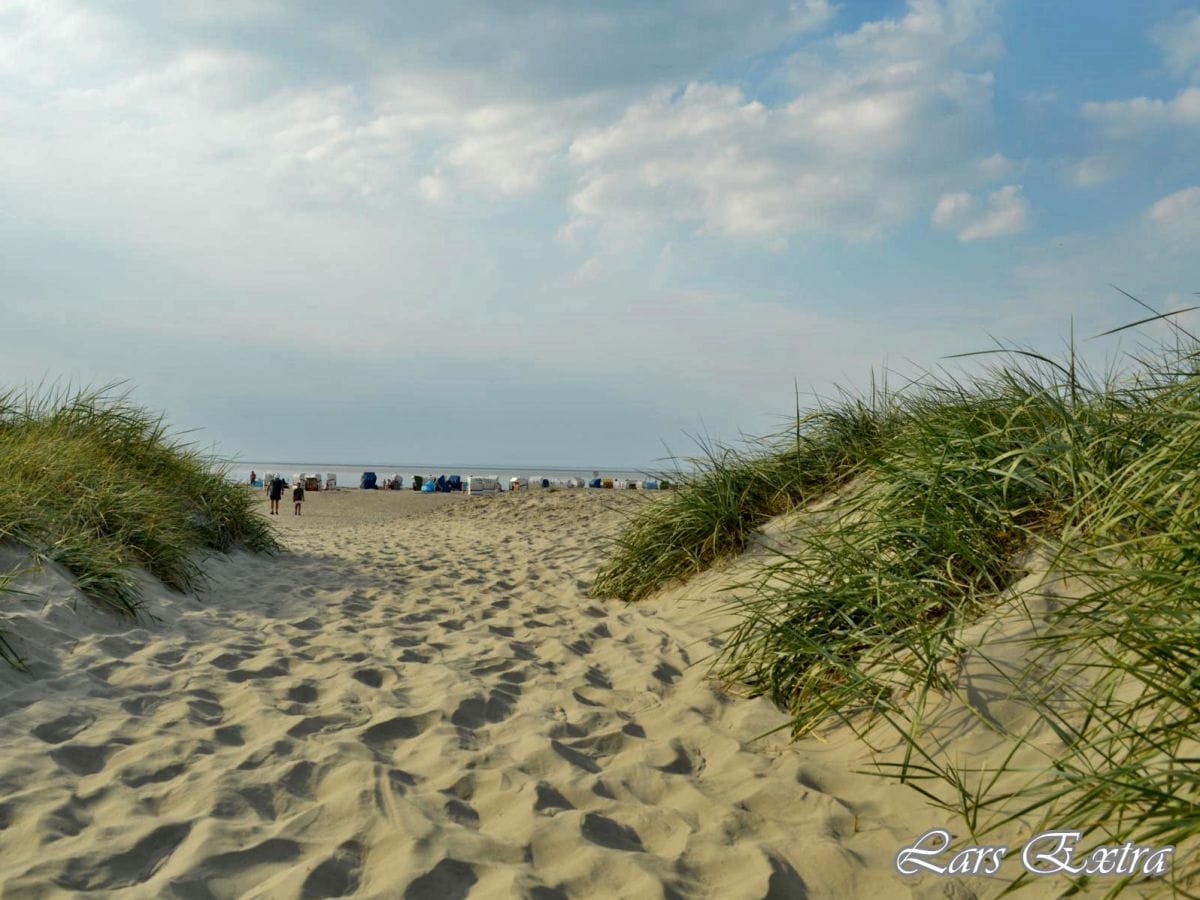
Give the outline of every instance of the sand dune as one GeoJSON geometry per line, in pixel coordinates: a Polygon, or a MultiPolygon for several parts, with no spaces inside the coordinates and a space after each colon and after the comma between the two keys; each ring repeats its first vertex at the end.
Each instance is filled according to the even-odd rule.
{"type": "Polygon", "coordinates": [[[6,598],[10,636],[31,661],[32,675],[0,670],[0,896],[49,897],[92,891],[132,897],[714,897],[967,897],[995,895],[1001,883],[896,876],[896,849],[945,819],[905,787],[855,772],[866,758],[847,734],[790,744],[783,733],[756,740],[786,720],[767,700],[730,697],[705,678],[718,622],[687,597],[704,597],[721,573],[635,606],[589,599],[585,590],[598,561],[598,535],[615,526],[628,497],[611,492],[534,493],[485,499],[345,492],[310,496],[303,516],[276,518],[290,551],[271,560],[239,554],[206,563],[210,584],[197,595],[176,595],[147,580],[148,611],[158,619],[134,625],[94,611],[52,567],[18,582],[31,596],[6,598]]]}

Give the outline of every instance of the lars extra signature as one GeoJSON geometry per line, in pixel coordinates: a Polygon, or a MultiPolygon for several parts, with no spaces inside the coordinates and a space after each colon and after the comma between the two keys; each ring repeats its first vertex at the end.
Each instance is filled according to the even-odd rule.
{"type": "MultiPolygon", "coordinates": [[[[1036,835],[1022,846],[1019,862],[1027,872],[1036,875],[1103,875],[1160,877],[1168,873],[1174,846],[1158,847],[1134,844],[1098,846],[1087,852],[1079,851],[1076,845],[1084,835],[1077,831],[1046,831],[1036,835]]],[[[934,828],[919,837],[913,844],[900,850],[895,861],[897,871],[903,875],[917,875],[928,872],[941,876],[996,875],[1009,850],[1003,846],[969,846],[947,855],[952,837],[947,829],[934,828]]]]}

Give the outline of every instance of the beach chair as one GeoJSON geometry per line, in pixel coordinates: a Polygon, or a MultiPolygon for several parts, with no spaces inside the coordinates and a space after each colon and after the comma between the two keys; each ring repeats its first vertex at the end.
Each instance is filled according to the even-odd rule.
{"type": "Polygon", "coordinates": [[[499,494],[501,490],[499,478],[495,476],[469,476],[467,480],[467,494],[473,496],[499,494]]]}
{"type": "Polygon", "coordinates": [[[373,490],[377,489],[377,476],[375,472],[364,472],[360,479],[360,489],[366,489],[373,490]]]}

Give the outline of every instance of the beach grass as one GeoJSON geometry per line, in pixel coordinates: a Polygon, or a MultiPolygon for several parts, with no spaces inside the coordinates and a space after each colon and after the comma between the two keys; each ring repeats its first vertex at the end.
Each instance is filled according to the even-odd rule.
{"type": "MultiPolygon", "coordinates": [[[[228,482],[223,471],[210,469],[206,458],[193,446],[171,434],[163,419],[133,405],[126,396],[112,388],[97,390],[49,390],[0,393],[0,465],[4,473],[0,494],[0,539],[29,548],[38,557],[59,563],[71,573],[81,591],[104,607],[119,614],[134,616],[141,604],[138,570],[146,571],[177,591],[188,590],[202,577],[198,562],[201,553],[242,547],[254,552],[272,552],[279,547],[267,523],[254,512],[255,498],[242,486],[228,482]]],[[[0,635],[0,655],[15,665],[21,662],[0,635]]]]}
{"type": "MultiPolygon", "coordinates": [[[[715,674],[740,691],[768,696],[788,713],[797,738],[832,723],[847,723],[869,742],[881,725],[905,750],[880,768],[961,817],[973,839],[1028,815],[1102,840],[1178,844],[1200,835],[1200,484],[1200,345],[1187,336],[1141,357],[1126,375],[1095,377],[1080,367],[1072,350],[1064,361],[1013,348],[973,378],[927,377],[896,391],[797,416],[793,441],[777,436],[741,451],[708,450],[694,476],[669,499],[635,511],[594,584],[594,593],[633,600],[743,548],[766,518],[856,481],[832,509],[802,517],[799,548],[765,557],[727,602],[738,617],[714,663],[715,674]],[[979,725],[1002,733],[1011,751],[969,766],[929,748],[926,711],[956,690],[957,665],[969,653],[1007,680],[1008,700],[1028,708],[1036,728],[1011,730],[982,716],[979,725]],[[1023,664],[1014,672],[1011,648],[968,644],[963,630],[1012,598],[1033,551],[1047,557],[1057,578],[1073,580],[1075,592],[1059,599],[1017,653],[1023,664]],[[1039,776],[1028,776],[1030,752],[1036,757],[1039,776]]],[[[1200,877],[1197,861],[1179,859],[1170,882],[1175,889],[1200,877]]],[[[1112,894],[1131,883],[1126,879],[1105,883],[1112,894]]]]}
{"type": "Polygon", "coordinates": [[[751,442],[746,448],[720,447],[700,441],[701,455],[677,462],[675,470],[664,477],[680,487],[657,502],[646,504],[611,541],[607,563],[600,569],[592,589],[594,595],[636,601],[673,580],[685,578],[743,550],[757,527],[767,520],[848,482],[872,460],[897,420],[886,392],[874,390],[864,398],[851,397],[797,416],[787,431],[751,442]]]}

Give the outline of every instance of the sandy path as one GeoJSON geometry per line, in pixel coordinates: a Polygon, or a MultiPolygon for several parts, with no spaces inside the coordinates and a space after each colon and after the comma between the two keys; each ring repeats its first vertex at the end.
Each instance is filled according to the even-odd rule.
{"type": "Polygon", "coordinates": [[[0,671],[0,896],[49,897],[92,891],[133,897],[777,897],[945,896],[962,884],[900,881],[891,868],[896,848],[932,824],[909,790],[848,771],[844,744],[789,747],[782,736],[752,741],[784,720],[766,701],[729,698],[704,678],[713,624],[670,601],[628,607],[589,599],[584,591],[598,560],[598,535],[618,520],[613,493],[537,493],[478,500],[348,493],[310,496],[304,517],[277,517],[292,551],[269,560],[242,555],[208,562],[211,585],[196,599],[148,585],[149,606],[162,621],[132,628],[81,606],[60,573],[45,570],[21,583],[37,596],[20,602],[8,626],[33,659],[34,678],[0,671]]]}

